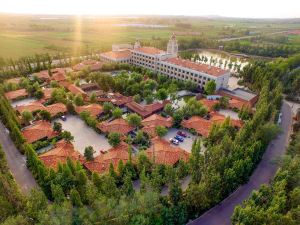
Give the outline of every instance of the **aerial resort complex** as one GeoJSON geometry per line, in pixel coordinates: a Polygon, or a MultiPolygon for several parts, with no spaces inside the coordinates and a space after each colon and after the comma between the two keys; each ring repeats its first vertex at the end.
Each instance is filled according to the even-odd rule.
{"type": "MultiPolygon", "coordinates": [[[[11,11],[23,12],[23,8],[31,8],[36,15],[0,13],[0,220],[0,225],[229,225],[300,225],[300,20],[296,18],[290,19],[248,19],[227,17],[203,16],[175,16],[179,12],[189,12],[208,11],[204,5],[211,5],[214,9],[220,7],[223,14],[240,12],[256,14],[261,8],[264,16],[272,10],[277,1],[264,7],[265,1],[257,3],[253,0],[247,5],[229,1],[200,2],[188,0],[184,2],[162,1],[158,5],[142,0],[86,1],[46,0],[3,0],[13,6],[11,11]],[[110,4],[114,16],[94,15],[99,10],[107,9],[110,4]],[[154,8],[148,16],[143,16],[139,11],[154,8]],[[85,7],[93,8],[92,13],[85,15],[85,7]],[[70,15],[66,9],[76,9],[76,15],[70,15]],[[173,16],[160,16],[161,9],[166,13],[173,16]],[[138,10],[138,16],[128,13],[138,10]],[[114,14],[118,11],[125,15],[114,14]],[[178,11],[173,11],[177,5],[178,11]]],[[[7,4],[1,2],[0,12],[5,8],[7,4]]],[[[289,4],[299,10],[295,2],[289,4]]]]}

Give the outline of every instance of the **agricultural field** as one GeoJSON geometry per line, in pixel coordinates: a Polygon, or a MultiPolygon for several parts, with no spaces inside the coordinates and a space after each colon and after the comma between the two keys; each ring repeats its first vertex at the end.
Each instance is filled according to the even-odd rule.
{"type": "MultiPolygon", "coordinates": [[[[300,21],[294,20],[281,21],[275,23],[271,20],[258,20],[219,18],[185,17],[105,17],[47,16],[33,16],[0,14],[0,58],[9,59],[16,59],[25,56],[30,56],[35,54],[46,53],[55,54],[61,52],[72,54],[72,55],[79,54],[84,51],[92,51],[97,52],[111,49],[111,44],[118,43],[133,43],[137,38],[143,43],[157,47],[164,48],[165,44],[171,33],[176,32],[179,42],[193,42],[194,39],[205,39],[211,41],[226,38],[261,35],[295,29],[299,26],[300,21]]],[[[298,46],[300,41],[298,35],[289,35],[290,42],[298,46]]],[[[217,47],[210,44],[203,44],[199,47],[217,47]]],[[[186,49],[189,45],[181,44],[182,48],[186,49]]]]}

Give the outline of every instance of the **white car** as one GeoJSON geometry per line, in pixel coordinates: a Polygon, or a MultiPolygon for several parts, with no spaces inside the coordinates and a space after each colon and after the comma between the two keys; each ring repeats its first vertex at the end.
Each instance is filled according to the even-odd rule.
{"type": "Polygon", "coordinates": [[[173,138],[171,138],[170,141],[172,143],[175,145],[179,145],[179,141],[173,138]]]}

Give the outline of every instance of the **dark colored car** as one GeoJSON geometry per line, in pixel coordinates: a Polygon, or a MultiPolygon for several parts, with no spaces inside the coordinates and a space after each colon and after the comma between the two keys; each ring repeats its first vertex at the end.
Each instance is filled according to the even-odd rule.
{"type": "Polygon", "coordinates": [[[61,116],[61,120],[66,121],[67,120],[66,116],[62,115],[64,116],[61,116]]]}
{"type": "Polygon", "coordinates": [[[182,142],[184,141],[184,138],[178,135],[177,134],[174,138],[179,141],[182,142]]]}
{"type": "Polygon", "coordinates": [[[177,134],[178,135],[182,136],[183,137],[187,137],[187,133],[186,133],[182,131],[178,131],[177,134]]]}

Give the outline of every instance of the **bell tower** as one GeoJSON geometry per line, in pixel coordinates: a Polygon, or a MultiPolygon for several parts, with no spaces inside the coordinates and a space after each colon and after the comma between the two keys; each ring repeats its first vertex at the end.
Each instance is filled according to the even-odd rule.
{"type": "Polygon", "coordinates": [[[135,49],[142,47],[141,46],[140,41],[138,39],[135,41],[134,48],[135,49]]]}
{"type": "Polygon", "coordinates": [[[168,43],[167,48],[167,53],[169,54],[173,54],[171,55],[177,56],[178,50],[178,45],[175,34],[173,33],[168,43]]]}

